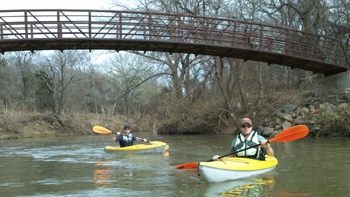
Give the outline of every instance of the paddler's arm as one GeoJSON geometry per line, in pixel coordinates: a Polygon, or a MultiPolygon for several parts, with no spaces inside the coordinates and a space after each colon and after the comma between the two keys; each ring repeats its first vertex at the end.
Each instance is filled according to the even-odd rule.
{"type": "MultiPolygon", "coordinates": [[[[237,139],[235,138],[232,142],[231,146],[229,151],[231,152],[235,152],[236,150],[234,145],[235,145],[237,139]]],[[[220,156],[218,155],[216,155],[210,160],[215,161],[221,160],[221,158],[219,159],[220,156]]],[[[232,154],[227,156],[225,157],[236,157],[236,154],[232,154]]]]}
{"type": "MultiPolygon", "coordinates": [[[[218,155],[216,155],[210,160],[215,161],[221,160],[221,158],[219,159],[220,156],[218,155]]],[[[232,155],[224,156],[227,157],[235,157],[235,154],[230,154],[232,155]]]]}
{"type": "Polygon", "coordinates": [[[111,142],[116,142],[117,137],[122,133],[118,132],[117,132],[115,136],[115,137],[112,138],[111,142]]]}
{"type": "Polygon", "coordinates": [[[270,143],[267,143],[267,140],[262,140],[261,142],[261,146],[264,146],[266,149],[266,154],[269,156],[274,156],[274,151],[271,146],[270,143]]]}
{"type": "Polygon", "coordinates": [[[143,139],[138,137],[136,137],[136,141],[142,141],[147,142],[147,139],[143,139]]]}

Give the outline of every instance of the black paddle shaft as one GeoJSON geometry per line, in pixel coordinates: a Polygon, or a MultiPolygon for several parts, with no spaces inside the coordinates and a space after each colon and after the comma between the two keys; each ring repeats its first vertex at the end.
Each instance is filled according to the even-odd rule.
{"type": "MultiPolygon", "coordinates": [[[[247,148],[232,152],[219,157],[217,158],[220,159],[224,157],[228,156],[232,154],[235,154],[242,151],[248,150],[248,149],[257,147],[261,145],[261,143],[256,145],[255,145],[247,148]]],[[[211,158],[210,160],[206,161],[208,162],[213,161],[211,158]]],[[[267,143],[270,143],[268,140],[267,143]]]]}

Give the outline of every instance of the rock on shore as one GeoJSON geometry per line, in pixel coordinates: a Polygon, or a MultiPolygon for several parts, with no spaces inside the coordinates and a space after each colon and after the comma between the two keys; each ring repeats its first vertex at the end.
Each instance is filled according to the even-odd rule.
{"type": "Polygon", "coordinates": [[[348,109],[350,104],[350,88],[347,88],[341,93],[337,95],[330,95],[324,98],[309,97],[303,102],[302,106],[298,106],[289,104],[279,109],[275,110],[274,114],[272,119],[267,119],[263,121],[262,125],[258,127],[259,132],[264,136],[271,137],[275,136],[282,131],[296,125],[305,125],[309,128],[311,135],[317,135],[320,129],[320,125],[317,125],[316,114],[325,112],[330,111],[336,112],[339,108],[348,109]]]}

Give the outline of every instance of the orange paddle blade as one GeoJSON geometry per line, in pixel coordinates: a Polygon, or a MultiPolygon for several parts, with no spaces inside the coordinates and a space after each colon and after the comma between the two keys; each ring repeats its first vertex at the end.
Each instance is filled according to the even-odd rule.
{"type": "MultiPolygon", "coordinates": [[[[148,143],[154,145],[158,145],[158,142],[156,141],[147,141],[148,143]]],[[[169,149],[169,145],[167,143],[164,149],[164,151],[169,149]]]]}
{"type": "Polygon", "coordinates": [[[188,164],[183,164],[176,167],[174,168],[177,169],[184,169],[193,168],[197,168],[197,163],[186,163],[188,164]]]}
{"type": "Polygon", "coordinates": [[[147,141],[149,144],[156,145],[158,144],[157,141],[147,141]]]}
{"type": "Polygon", "coordinates": [[[101,126],[94,126],[93,129],[94,132],[101,134],[112,134],[113,132],[109,130],[108,129],[101,126]]]}
{"type": "Polygon", "coordinates": [[[164,151],[169,149],[169,146],[168,143],[164,149],[164,151]]]}
{"type": "Polygon", "coordinates": [[[155,145],[158,143],[151,141],[146,141],[150,144],[155,145]]]}
{"type": "Polygon", "coordinates": [[[298,125],[293,127],[292,127],[285,130],[276,135],[275,137],[268,141],[271,142],[280,142],[291,141],[305,137],[309,132],[309,128],[303,125],[298,125]]]}

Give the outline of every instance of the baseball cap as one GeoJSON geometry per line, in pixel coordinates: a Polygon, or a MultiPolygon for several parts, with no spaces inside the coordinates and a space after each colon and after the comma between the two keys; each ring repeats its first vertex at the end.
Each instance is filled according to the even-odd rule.
{"type": "Polygon", "coordinates": [[[247,118],[243,118],[242,120],[241,118],[240,125],[240,126],[244,125],[245,123],[249,123],[247,124],[252,125],[252,123],[251,119],[247,118]]]}

